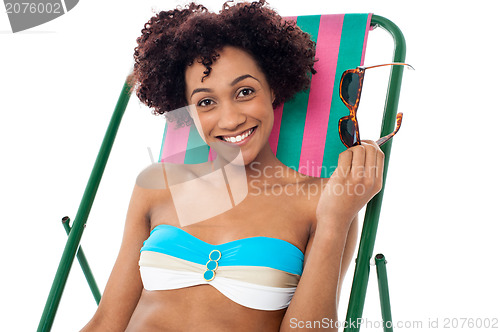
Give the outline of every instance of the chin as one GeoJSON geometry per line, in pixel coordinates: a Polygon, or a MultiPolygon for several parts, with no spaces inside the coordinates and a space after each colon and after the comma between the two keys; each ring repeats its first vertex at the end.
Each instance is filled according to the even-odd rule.
{"type": "Polygon", "coordinates": [[[246,166],[256,160],[259,155],[260,151],[256,151],[256,144],[249,144],[239,145],[226,142],[217,139],[211,141],[210,145],[212,149],[216,151],[218,158],[220,158],[226,162],[238,166],[246,166]]]}

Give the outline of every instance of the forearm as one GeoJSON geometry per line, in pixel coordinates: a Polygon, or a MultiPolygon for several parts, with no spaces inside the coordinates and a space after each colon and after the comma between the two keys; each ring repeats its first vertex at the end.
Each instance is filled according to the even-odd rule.
{"type": "MultiPolygon", "coordinates": [[[[302,275],[293,298],[288,308],[283,320],[280,331],[284,331],[295,330],[293,322],[330,322],[327,327],[334,327],[337,319],[337,290],[339,283],[339,279],[341,268],[342,257],[344,250],[348,228],[342,226],[338,228],[329,226],[333,224],[345,225],[345,223],[332,223],[330,220],[328,227],[324,226],[319,221],[315,232],[314,237],[302,275]]],[[[326,326],[322,326],[322,330],[325,330],[326,326]]]]}
{"type": "Polygon", "coordinates": [[[101,319],[99,316],[95,315],[83,328],[80,332],[91,332],[95,331],[100,332],[111,332],[114,330],[107,326],[106,325],[105,320],[101,319]]]}
{"type": "Polygon", "coordinates": [[[120,301],[111,303],[104,303],[104,307],[102,299],[100,306],[92,318],[88,323],[81,331],[82,332],[92,331],[93,332],[121,332],[126,329],[131,316],[134,310],[136,301],[123,298],[121,298],[120,301]]]}
{"type": "Polygon", "coordinates": [[[83,328],[80,332],[113,332],[124,331],[126,327],[123,327],[123,324],[115,324],[112,319],[98,309],[92,318],[83,328]]]}

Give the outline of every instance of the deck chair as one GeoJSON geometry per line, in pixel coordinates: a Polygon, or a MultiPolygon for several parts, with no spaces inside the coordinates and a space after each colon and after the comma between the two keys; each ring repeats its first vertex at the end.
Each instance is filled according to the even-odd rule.
{"type": "MultiPolygon", "coordinates": [[[[302,29],[310,34],[317,45],[317,62],[315,66],[318,73],[313,75],[310,89],[300,93],[291,100],[275,109],[275,123],[269,140],[273,151],[282,163],[304,174],[315,176],[329,177],[336,167],[338,154],[345,149],[338,136],[338,119],[350,113],[339,98],[339,81],[344,70],[351,69],[363,64],[368,33],[374,27],[381,27],[392,35],[395,44],[392,62],[404,62],[406,50],[405,41],[400,29],[388,19],[373,14],[341,14],[333,15],[299,16],[293,18],[302,29]]],[[[77,256],[96,301],[100,302],[100,293],[79,243],[122,117],[131,94],[132,87],[127,78],[111,119],[74,221],[70,228],[68,217],[63,218],[63,224],[68,234],[68,239],[38,327],[38,331],[50,331],[75,256],[77,256]]],[[[392,144],[391,140],[381,148],[385,154],[384,187],[367,205],[355,265],[353,281],[347,310],[345,331],[359,331],[360,326],[355,323],[362,317],[374,245],[380,214],[392,144]]],[[[213,157],[210,150],[195,130],[177,128],[168,122],[162,137],[163,141],[158,161],[185,163],[200,163],[213,157]]],[[[403,70],[403,66],[392,66],[386,99],[380,136],[385,136],[394,130],[403,70]]],[[[385,256],[379,254],[375,256],[383,321],[388,322],[392,321],[390,306],[385,256]]],[[[384,324],[384,331],[392,331],[391,324],[384,324]]]]}

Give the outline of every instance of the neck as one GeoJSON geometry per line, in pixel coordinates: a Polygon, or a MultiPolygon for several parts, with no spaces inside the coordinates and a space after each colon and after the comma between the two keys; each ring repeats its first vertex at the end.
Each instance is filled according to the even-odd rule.
{"type": "Polygon", "coordinates": [[[243,167],[229,163],[226,161],[223,162],[225,171],[229,171],[232,178],[239,176],[246,176],[247,184],[253,183],[253,187],[257,184],[265,185],[269,185],[273,183],[286,181],[285,182],[291,181],[295,182],[305,177],[305,176],[289,168],[281,162],[277,158],[272,151],[268,142],[262,149],[253,161],[243,167]]]}
{"type": "Polygon", "coordinates": [[[262,149],[254,160],[247,165],[245,167],[246,174],[249,181],[257,179],[263,179],[272,180],[271,174],[273,174],[281,168],[287,168],[284,164],[279,161],[272,151],[268,142],[262,149]]]}

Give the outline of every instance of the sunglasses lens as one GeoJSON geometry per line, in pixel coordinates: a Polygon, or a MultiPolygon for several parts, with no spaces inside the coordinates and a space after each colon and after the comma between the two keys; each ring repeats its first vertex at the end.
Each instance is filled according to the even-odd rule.
{"type": "Polygon", "coordinates": [[[340,125],[341,140],[348,146],[351,147],[357,144],[356,131],[356,127],[354,122],[350,119],[342,119],[340,125]]]}
{"type": "Polygon", "coordinates": [[[359,75],[355,73],[346,73],[343,80],[342,85],[341,93],[343,98],[350,106],[354,106],[356,102],[357,97],[359,88],[359,75]]]}

